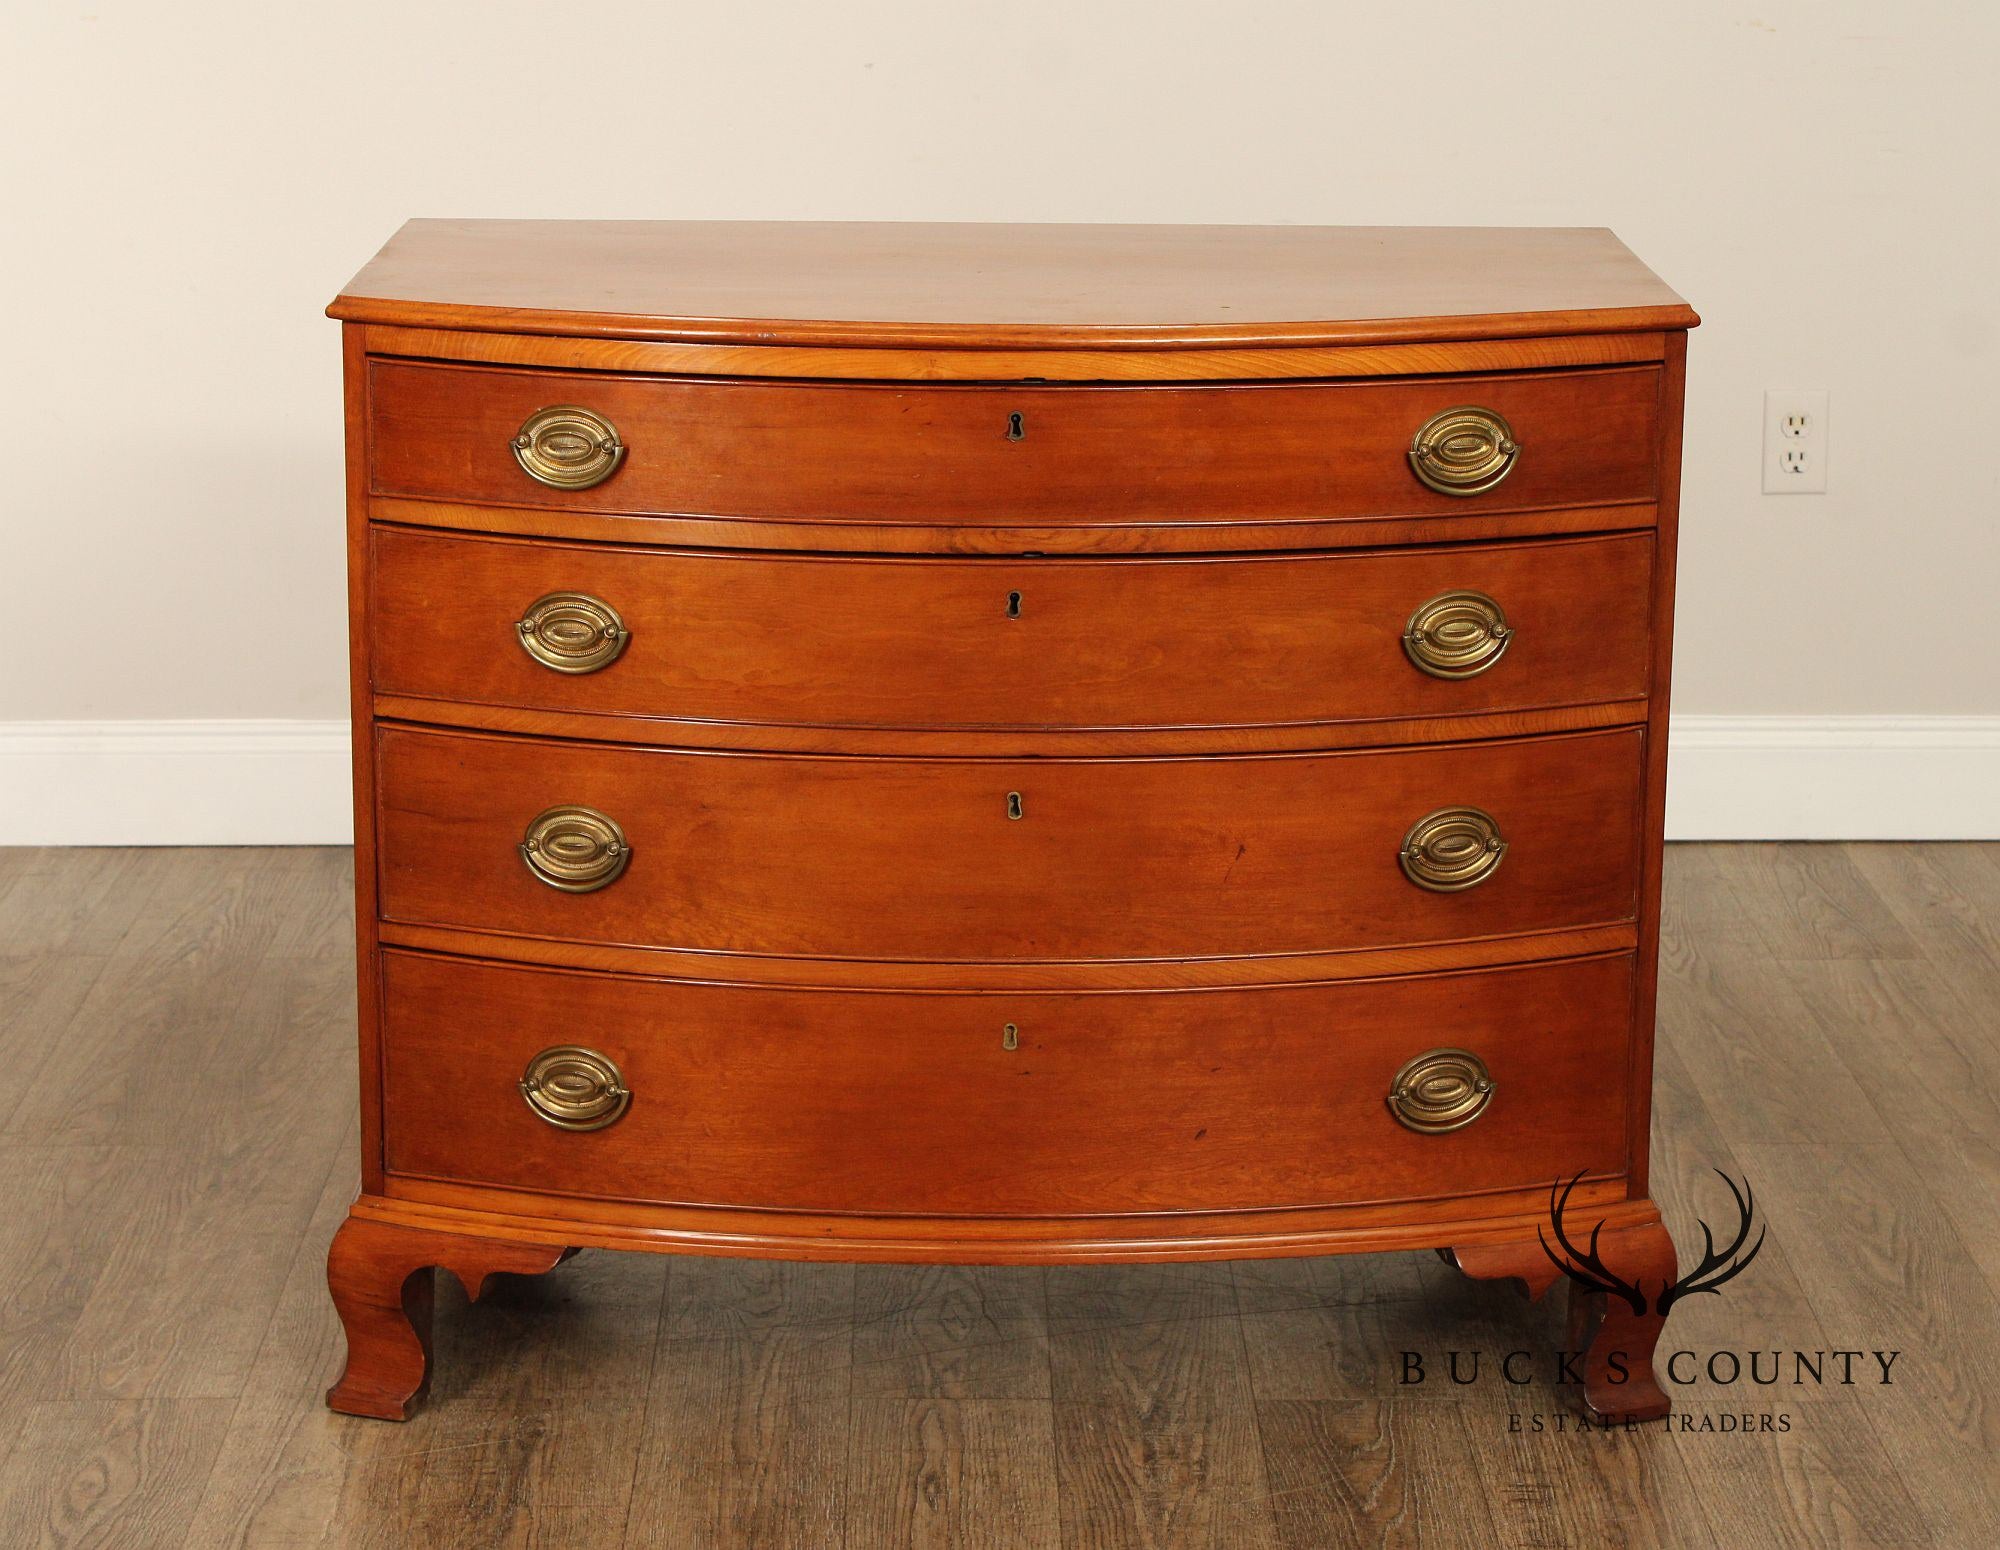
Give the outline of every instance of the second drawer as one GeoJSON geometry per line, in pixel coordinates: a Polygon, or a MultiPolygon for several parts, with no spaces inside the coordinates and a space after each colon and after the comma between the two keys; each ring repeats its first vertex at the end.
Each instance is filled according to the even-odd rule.
{"type": "Polygon", "coordinates": [[[1637,882],[1642,733],[1636,729],[1499,742],[1331,754],[1188,759],[888,759],[677,752],[383,727],[378,732],[381,909],[386,919],[567,940],[787,956],[984,961],[1232,956],[1335,951],[1553,930],[1632,919],[1637,882]]]}
{"type": "Polygon", "coordinates": [[[703,722],[911,728],[1031,727],[1057,729],[1284,725],[1560,707],[1642,697],[1648,690],[1650,535],[1284,558],[1081,560],[844,559],[758,556],[528,542],[382,528],[374,533],[373,685],[384,695],[703,722]]]}

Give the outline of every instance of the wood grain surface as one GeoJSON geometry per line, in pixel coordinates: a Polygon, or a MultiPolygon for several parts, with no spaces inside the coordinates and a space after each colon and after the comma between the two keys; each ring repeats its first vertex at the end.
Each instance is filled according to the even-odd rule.
{"type": "Polygon", "coordinates": [[[485,706],[646,718],[635,739],[704,745],[710,724],[739,741],[778,725],[961,732],[1012,728],[1043,749],[1049,734],[1092,729],[1296,728],[1372,720],[1446,721],[1459,715],[1586,706],[1645,697],[1650,679],[1651,538],[1643,536],[1280,558],[1011,561],[817,558],[538,543],[381,526],[373,532],[372,662],[376,693],[485,706]],[[1442,679],[1418,670],[1402,641],[1415,609],[1443,593],[1471,589],[1493,598],[1513,632],[1500,659],[1473,678],[1442,679]],[[587,675],[555,671],[527,653],[516,627],[534,601],[554,592],[583,592],[612,607],[631,636],[616,661],[587,675]]]}
{"type": "Polygon", "coordinates": [[[1605,229],[628,221],[415,220],[406,224],[328,309],[342,320],[433,327],[759,344],[982,347],[1335,344],[1688,328],[1698,321],[1689,307],[1605,229]]]}
{"type": "Polygon", "coordinates": [[[779,956],[990,961],[1250,956],[1370,948],[1619,923],[1636,909],[1640,733],[1630,729],[1505,742],[1332,754],[1184,760],[895,760],[688,753],[391,728],[378,728],[382,918],[554,939],[779,956]],[[527,826],[545,809],[576,803],[623,825],[631,859],[621,877],[593,893],[562,893],[535,877],[519,852],[527,826]],[[1468,805],[1492,815],[1509,848],[1489,879],[1459,892],[1433,892],[1412,884],[1397,860],[1410,827],[1435,810],[1468,805]]]}
{"type": "Polygon", "coordinates": [[[553,710],[380,693],[373,702],[381,721],[525,734],[548,738],[752,752],[974,757],[1127,756],[1314,752],[1439,742],[1500,740],[1555,732],[1637,725],[1648,718],[1644,699],[1609,700],[1522,710],[1482,711],[1410,718],[1244,725],[1102,728],[1042,730],[1020,726],[957,728],[891,728],[841,724],[687,721],[586,711],[553,710]]]}
{"type": "Polygon", "coordinates": [[[800,347],[466,331],[353,324],[364,333],[369,354],[516,365],[712,376],[855,380],[954,381],[1202,382],[1411,375],[1589,366],[1663,359],[1667,335],[1656,331],[1332,346],[1084,349],[897,348],[865,345],[800,347]]]}
{"type": "Polygon", "coordinates": [[[428,1411],[404,1429],[327,1414],[319,1392],[340,1368],[340,1329],[325,1290],[325,1247],[356,1193],[349,859],[342,851],[0,851],[0,1046],[18,1068],[89,1050],[60,1085],[16,1085],[0,1122],[0,1242],[10,1281],[0,1308],[0,1544],[141,1546],[438,1545],[1011,1547],[1517,1544],[1968,1546],[1994,1542],[1991,1330],[2000,1318],[2000,1219],[1991,1189],[2000,1050],[1990,1009],[2000,992],[2000,846],[1668,847],[1654,1191],[1685,1254],[1727,1201],[1713,1167],[1751,1179],[1771,1238],[1755,1266],[1723,1291],[1676,1307],[1667,1344],[1697,1349],[1898,1346],[1896,1384],[1754,1396],[1701,1379],[1673,1393],[1680,1415],[1782,1410],[1790,1430],[1734,1436],[1657,1430],[1590,1438],[1510,1431],[1509,1417],[1561,1409],[1543,1371],[1526,1388],[1399,1386],[1398,1351],[1543,1348],[1554,1315],[1419,1254],[1065,1270],[783,1264],[589,1252],[541,1278],[497,1277],[477,1306],[446,1276],[437,1287],[439,1370],[428,1411]]]}
{"type": "Polygon", "coordinates": [[[1281,384],[1162,386],[828,384],[525,371],[372,358],[367,371],[369,487],[373,496],[564,510],[865,523],[1007,525],[1145,521],[1232,522],[1452,516],[1651,500],[1655,491],[1661,370],[1650,365],[1567,372],[1281,384]],[[1471,403],[1501,414],[1522,449],[1503,481],[1484,493],[1448,496],[1423,485],[1408,459],[1415,433],[1436,414],[1471,403]],[[517,464],[511,442],[531,415],[553,405],[578,405],[610,421],[627,451],[605,481],[582,490],[551,489],[517,464]]]}
{"type": "Polygon", "coordinates": [[[1238,992],[901,996],[716,987],[498,966],[391,951],[385,955],[385,1141],[388,1171],[575,1195],[840,1213],[1030,1216],[1298,1207],[1542,1186],[1579,1172],[1617,1173],[1625,1151],[1623,1022],[1632,989],[1628,956],[1462,974],[1238,992]],[[633,1100],[614,1125],[587,1134],[559,1130],[531,1113],[517,1086],[529,1062],[566,1028],[616,1065],[633,1100]],[[1476,1052],[1496,1083],[1487,1111],[1450,1135],[1420,1135],[1395,1121],[1385,1099],[1404,1063],[1443,1042],[1476,1052]]]}
{"type": "Polygon", "coordinates": [[[1059,555],[1165,555],[1365,548],[1650,529],[1656,510],[1651,500],[1518,510],[1466,501],[1431,514],[1366,517],[1317,515],[1283,520],[1198,518],[1187,514],[1150,520],[1097,519],[1085,510],[1057,521],[966,523],[673,515],[377,496],[367,502],[377,520],[404,525],[565,540],[834,554],[1000,556],[1017,559],[1059,555]]]}

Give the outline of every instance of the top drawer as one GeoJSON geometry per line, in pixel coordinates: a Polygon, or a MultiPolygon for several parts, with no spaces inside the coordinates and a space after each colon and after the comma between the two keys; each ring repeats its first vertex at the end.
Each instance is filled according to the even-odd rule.
{"type": "Polygon", "coordinates": [[[1541,374],[1268,385],[1146,386],[923,386],[668,378],[481,368],[377,358],[368,371],[369,489],[378,496],[604,512],[802,520],[1057,526],[1083,521],[1279,521],[1378,516],[1438,517],[1488,511],[1643,503],[1654,498],[1660,370],[1652,366],[1541,374]]]}

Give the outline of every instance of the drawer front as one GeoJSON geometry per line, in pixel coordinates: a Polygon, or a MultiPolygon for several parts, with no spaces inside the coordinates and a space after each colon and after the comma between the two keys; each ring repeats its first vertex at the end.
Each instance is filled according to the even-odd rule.
{"type": "Polygon", "coordinates": [[[1638,881],[1640,730],[1342,754],[1158,760],[911,760],[676,752],[388,728],[378,731],[381,907],[387,919],[571,940],[780,955],[997,961],[1250,955],[1336,950],[1482,937],[1630,920],[1638,881]],[[1431,825],[1413,865],[1432,882],[1450,883],[1459,863],[1489,874],[1456,892],[1413,883],[1401,855],[1407,837],[1430,814],[1469,808],[1490,815],[1504,848],[1488,855],[1476,821],[1431,825]],[[576,807],[597,814],[550,838],[539,864],[559,882],[603,883],[573,892],[539,878],[522,848],[539,814],[576,807]]]}
{"type": "Polygon", "coordinates": [[[389,1171],[521,1188],[652,1201],[800,1210],[1037,1215],[1336,1204],[1531,1186],[1577,1171],[1622,1172],[1632,965],[1628,955],[1470,973],[1261,990],[1011,996],[864,994],[722,987],[475,963],[394,952],[384,954],[384,1130],[389,1171]],[[1388,1092],[1407,1063],[1441,1045],[1471,1052],[1492,1087],[1462,1129],[1419,1133],[1392,1116],[1388,1092]],[[550,1048],[576,1044],[591,1052],[537,1092],[557,1118],[604,1128],[561,1129],[531,1106],[519,1085],[550,1048]]]}
{"type": "Polygon", "coordinates": [[[380,693],[530,708],[734,723],[926,728],[1100,728],[1273,725],[1556,707],[1640,697],[1648,690],[1651,535],[1276,559],[1003,560],[782,558],[528,542],[383,528],[374,531],[373,675],[380,693]],[[559,594],[582,600],[567,609],[534,605],[559,594]]]}
{"type": "MultiPolygon", "coordinates": [[[[519,371],[377,359],[368,370],[370,489],[380,496],[598,511],[797,519],[1058,526],[1068,522],[1277,520],[1390,515],[1435,516],[1479,511],[1646,501],[1655,496],[1659,371],[1651,366],[1570,373],[1277,385],[1093,387],[964,387],[695,380],[519,371]],[[1497,483],[1474,494],[1442,494],[1420,479],[1411,459],[1413,439],[1434,417],[1469,404],[1497,413],[1518,449],[1497,483]],[[552,422],[535,418],[548,408],[582,408],[595,418],[552,422]],[[545,478],[598,480],[582,488],[549,484],[545,478]]],[[[1447,432],[1438,459],[1478,475],[1482,431],[1447,432]]]]}

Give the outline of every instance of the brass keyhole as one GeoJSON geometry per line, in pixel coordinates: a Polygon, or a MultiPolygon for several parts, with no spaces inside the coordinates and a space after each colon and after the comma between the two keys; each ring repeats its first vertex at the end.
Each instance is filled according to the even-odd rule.
{"type": "Polygon", "coordinates": [[[1008,594],[1006,612],[1007,618],[1019,618],[1021,614],[1021,606],[1022,594],[1016,590],[1008,594]]]}
{"type": "Polygon", "coordinates": [[[1006,439],[1013,441],[1021,441],[1025,436],[1024,414],[1017,412],[1011,412],[1008,417],[1008,424],[1006,432],[1006,439]]]}
{"type": "Polygon", "coordinates": [[[1018,1026],[1010,1022],[1003,1026],[1003,1050],[1013,1051],[1018,1049],[1018,1026]]]}
{"type": "Polygon", "coordinates": [[[1024,816],[1022,797],[1019,792],[1008,792],[1007,797],[1007,817],[1011,820],[1019,820],[1024,816]]]}

